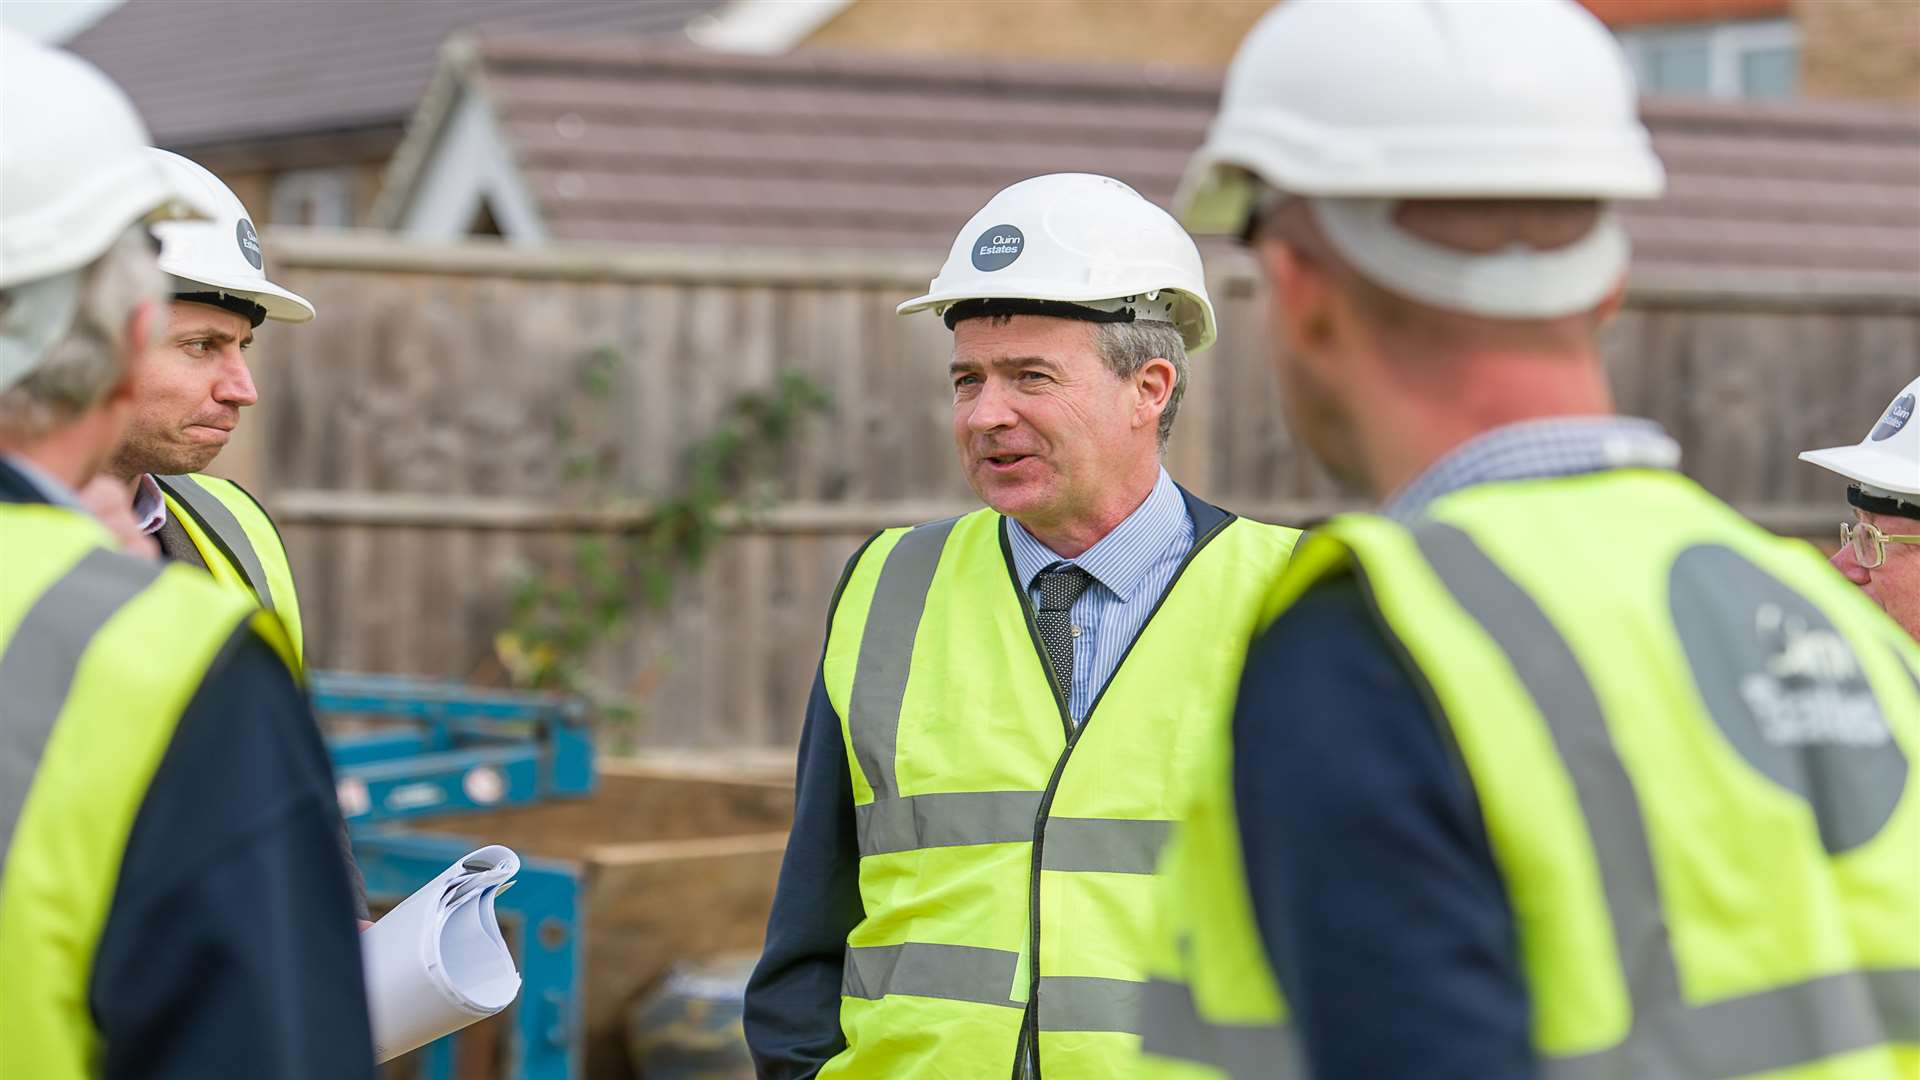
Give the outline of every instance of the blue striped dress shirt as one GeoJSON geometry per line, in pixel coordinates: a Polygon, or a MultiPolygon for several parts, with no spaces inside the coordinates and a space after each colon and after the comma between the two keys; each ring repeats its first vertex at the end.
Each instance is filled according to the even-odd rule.
{"type": "Polygon", "coordinates": [[[1680,461],[1680,446],[1655,421],[1619,415],[1557,417],[1519,422],[1488,430],[1449,451],[1384,504],[1381,513],[1405,524],[1419,519],[1431,502],[1446,494],[1479,484],[1569,476],[1620,468],[1674,469],[1680,461]]]}
{"type": "Polygon", "coordinates": [[[1195,529],[1180,491],[1163,467],[1150,494],[1137,509],[1087,551],[1072,559],[1062,559],[1015,521],[1008,520],[1008,534],[1015,569],[1033,604],[1039,605],[1034,579],[1040,572],[1063,562],[1083,569],[1094,579],[1070,608],[1074,643],[1073,682],[1068,704],[1074,726],[1081,724],[1135,637],[1143,627],[1195,542],[1195,529]]]}

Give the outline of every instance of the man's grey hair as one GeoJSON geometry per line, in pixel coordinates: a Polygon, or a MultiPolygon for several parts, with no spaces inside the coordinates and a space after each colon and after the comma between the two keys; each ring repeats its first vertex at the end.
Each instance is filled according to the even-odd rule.
{"type": "Polygon", "coordinates": [[[1123,379],[1132,377],[1147,361],[1162,357],[1174,365],[1176,374],[1174,384],[1158,425],[1159,450],[1165,451],[1181,401],[1187,388],[1189,364],[1181,333],[1172,323],[1154,321],[1138,321],[1129,323],[1095,323],[1095,343],[1101,358],[1111,371],[1123,379]]]}
{"type": "Polygon", "coordinates": [[[36,440],[81,416],[98,404],[124,375],[129,352],[125,338],[128,319],[141,302],[165,299],[165,279],[158,269],[144,226],[137,226],[124,233],[106,253],[82,270],[83,282],[72,327],[48,349],[45,360],[21,381],[0,394],[0,435],[15,440],[36,440]]]}

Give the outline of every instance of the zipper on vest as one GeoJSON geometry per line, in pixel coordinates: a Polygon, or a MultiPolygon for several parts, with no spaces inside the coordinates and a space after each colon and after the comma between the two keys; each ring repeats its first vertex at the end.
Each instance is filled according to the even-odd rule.
{"type": "Polygon", "coordinates": [[[1050,776],[1035,815],[1029,877],[1029,994],[1015,1051],[1012,1072],[1013,1080],[1022,1080],[1022,1059],[1030,1053],[1033,1066],[1030,1080],[1040,1080],[1042,1072],[1038,1047],[1038,1007],[1040,988],[1040,891],[1045,827],[1057,789],[1076,744],[1091,722],[1113,681],[1187,569],[1207,545],[1238,518],[1229,514],[1212,529],[1197,539],[1173,575],[1091,705],[1087,716],[1077,728],[1072,723],[1068,701],[1052,674],[1052,668],[1036,626],[1030,598],[1015,566],[1004,518],[999,532],[1003,557],[1022,610],[1029,637],[1046,674],[1066,736],[1065,745],[1050,776]]]}

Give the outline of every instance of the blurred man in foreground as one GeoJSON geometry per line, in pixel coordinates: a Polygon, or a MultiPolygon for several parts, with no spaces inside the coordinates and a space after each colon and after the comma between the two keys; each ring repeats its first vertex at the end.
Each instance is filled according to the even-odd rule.
{"type": "Polygon", "coordinates": [[[1237,518],[1178,487],[1160,463],[1187,377],[1187,356],[1213,343],[1214,318],[1195,244],[1169,215],[1115,179],[1061,173],[1022,181],[997,194],[961,231],[928,294],[900,305],[902,314],[933,310],[954,333],[949,368],[955,444],[973,490],[991,509],[875,536],[853,559],[838,591],[802,740],[795,820],[761,960],[747,992],[746,1033],[763,1077],[1036,1077],[1108,1080],[1135,1058],[1152,869],[1188,780],[1193,752],[1220,736],[1263,589],[1284,564],[1298,533],[1237,518]]]}
{"type": "Polygon", "coordinates": [[[332,779],[305,700],[289,668],[291,646],[277,619],[194,571],[120,553],[111,534],[82,510],[75,492],[109,461],[134,406],[126,365],[152,338],[164,293],[145,219],[173,205],[199,206],[148,159],[145,131],[129,102],[102,74],[73,57],[0,31],[0,593],[0,972],[0,1077],[370,1077],[372,1054],[348,882],[336,849],[332,779]]]}
{"type": "Polygon", "coordinates": [[[1846,496],[1856,519],[1842,525],[1841,544],[1831,562],[1916,639],[1920,639],[1920,424],[1913,420],[1920,397],[1920,378],[1914,379],[1889,405],[1877,423],[1858,444],[1803,452],[1800,458],[1846,477],[1850,482],[1846,496]]]}
{"type": "Polygon", "coordinates": [[[1270,599],[1274,620],[1249,655],[1232,737],[1170,851],[1163,936],[1144,1019],[1153,1076],[1472,1077],[1891,1079],[1920,1074],[1920,768],[1920,650],[1802,544],[1770,536],[1676,472],[1677,445],[1652,423],[1615,416],[1594,335],[1624,292],[1627,241],[1607,202],[1658,195],[1663,183],[1618,43],[1572,0],[1519,4],[1289,0],[1267,15],[1243,43],[1189,185],[1188,220],[1241,230],[1273,288],[1273,341],[1290,423],[1332,469],[1382,504],[1379,513],[1340,516],[1308,536],[1270,599]]]}

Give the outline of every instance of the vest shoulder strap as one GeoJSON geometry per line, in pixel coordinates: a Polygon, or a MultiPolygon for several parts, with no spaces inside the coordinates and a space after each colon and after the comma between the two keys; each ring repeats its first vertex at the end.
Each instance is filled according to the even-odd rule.
{"type": "Polygon", "coordinates": [[[241,512],[256,513],[275,540],[280,540],[277,528],[256,500],[238,484],[218,478],[181,474],[154,477],[158,486],[192,517],[201,530],[243,578],[264,607],[272,611],[274,603],[270,580],[252,536],[236,514],[234,504],[239,501],[241,512]]]}

